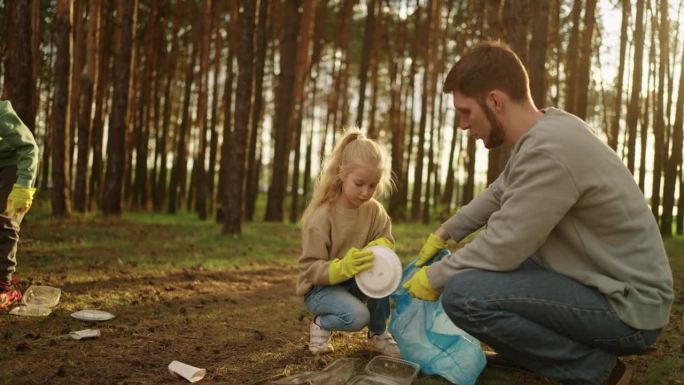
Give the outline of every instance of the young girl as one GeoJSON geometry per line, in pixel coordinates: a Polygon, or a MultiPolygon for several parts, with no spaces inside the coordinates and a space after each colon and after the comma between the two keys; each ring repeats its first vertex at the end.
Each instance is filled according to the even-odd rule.
{"type": "Polygon", "coordinates": [[[304,213],[301,221],[303,226],[303,252],[298,262],[299,272],[296,288],[297,294],[304,296],[305,305],[314,315],[310,328],[309,350],[313,353],[327,353],[333,350],[330,340],[332,330],[357,331],[368,325],[369,349],[388,355],[399,356],[399,351],[393,338],[386,330],[390,309],[389,298],[375,299],[366,297],[358,288],[353,277],[357,274],[372,267],[374,256],[366,247],[380,245],[394,248],[390,219],[381,204],[373,198],[374,193],[387,191],[391,184],[390,171],[386,165],[387,156],[382,148],[375,142],[366,138],[358,129],[349,129],[339,140],[325,164],[314,190],[312,200],[304,213]]]}

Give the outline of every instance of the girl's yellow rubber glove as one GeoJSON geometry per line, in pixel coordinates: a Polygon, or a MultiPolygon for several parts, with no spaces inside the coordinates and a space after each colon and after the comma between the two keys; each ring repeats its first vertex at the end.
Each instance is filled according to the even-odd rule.
{"type": "Polygon", "coordinates": [[[428,266],[425,266],[419,270],[408,280],[404,283],[403,288],[407,289],[410,295],[421,300],[434,301],[438,299],[441,293],[441,290],[436,290],[431,285],[427,273],[428,266]]]}
{"type": "Polygon", "coordinates": [[[356,248],[350,248],[342,259],[335,259],[330,263],[329,270],[329,280],[331,285],[339,283],[347,280],[359,273],[373,267],[374,254],[369,250],[360,250],[356,248]]]}
{"type": "Polygon", "coordinates": [[[15,183],[8,197],[7,207],[7,211],[14,209],[18,213],[23,213],[29,210],[32,204],[33,197],[35,193],[36,189],[22,186],[15,183]]]}
{"type": "Polygon", "coordinates": [[[392,241],[387,238],[383,237],[376,239],[368,243],[364,248],[365,249],[372,246],[383,246],[389,248],[393,250],[395,249],[395,245],[392,241]]]}
{"type": "Polygon", "coordinates": [[[442,249],[447,248],[447,242],[434,233],[431,233],[426,240],[419,253],[420,257],[416,263],[418,267],[423,265],[433,257],[438,251],[442,249]]]}

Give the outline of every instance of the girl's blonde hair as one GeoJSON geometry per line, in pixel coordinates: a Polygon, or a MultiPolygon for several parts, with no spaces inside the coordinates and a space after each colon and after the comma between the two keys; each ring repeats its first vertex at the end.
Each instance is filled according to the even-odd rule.
{"type": "Polygon", "coordinates": [[[357,128],[348,128],[337,142],[331,154],[326,160],[320,173],[316,180],[311,200],[304,212],[301,219],[301,224],[305,224],[312,212],[325,203],[335,201],[342,192],[342,183],[345,177],[357,167],[377,168],[381,175],[377,188],[376,193],[382,195],[392,189],[391,169],[386,165],[388,157],[386,151],[374,141],[368,138],[357,128]]]}

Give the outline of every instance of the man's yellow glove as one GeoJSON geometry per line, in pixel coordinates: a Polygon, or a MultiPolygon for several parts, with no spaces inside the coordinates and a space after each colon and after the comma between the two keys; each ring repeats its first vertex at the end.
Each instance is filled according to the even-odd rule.
{"type": "Polygon", "coordinates": [[[421,249],[419,253],[420,257],[416,263],[416,266],[420,267],[432,258],[438,251],[447,247],[447,242],[443,240],[437,235],[435,233],[431,233],[426,240],[421,249]]]}
{"type": "Polygon", "coordinates": [[[359,273],[373,267],[374,254],[369,250],[360,250],[356,248],[350,248],[349,250],[342,259],[334,259],[329,266],[329,278],[330,284],[336,284],[347,280],[359,273]]]}
{"type": "Polygon", "coordinates": [[[36,189],[28,187],[24,187],[17,184],[14,184],[12,189],[8,197],[7,206],[6,211],[15,210],[19,214],[27,212],[30,208],[32,204],[33,197],[35,193],[36,189]]]}
{"type": "Polygon", "coordinates": [[[372,246],[383,246],[389,248],[393,250],[395,249],[395,245],[392,241],[387,238],[383,237],[381,237],[370,242],[363,248],[366,249],[372,246]]]}
{"type": "Polygon", "coordinates": [[[441,293],[441,290],[435,290],[431,285],[427,273],[428,266],[426,266],[417,271],[411,278],[404,283],[403,288],[407,289],[410,295],[421,300],[434,301],[438,299],[441,293]]]}

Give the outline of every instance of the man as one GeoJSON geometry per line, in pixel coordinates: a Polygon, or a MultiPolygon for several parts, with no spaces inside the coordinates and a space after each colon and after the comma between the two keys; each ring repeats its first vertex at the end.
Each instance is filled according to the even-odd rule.
{"type": "Polygon", "coordinates": [[[429,236],[421,251],[421,266],[451,239],[458,241],[484,226],[472,241],[443,260],[422,268],[405,285],[415,297],[435,301],[442,292],[442,305],[453,322],[493,348],[504,358],[522,367],[566,384],[629,384],[633,372],[617,356],[638,353],[653,343],[667,322],[673,300],[672,275],[656,222],[632,176],[615,153],[595,136],[584,121],[559,109],[538,110],[531,99],[527,73],[519,58],[505,44],[489,42],[479,45],[463,56],[451,69],[444,83],[443,91],[452,94],[454,105],[460,115],[460,126],[492,148],[504,143],[512,144],[511,156],[503,172],[487,189],[429,236]]]}
{"type": "Polygon", "coordinates": [[[21,221],[23,217],[30,208],[35,190],[32,186],[35,180],[38,158],[38,149],[32,134],[19,118],[9,102],[0,100],[0,310],[5,310],[18,303],[22,296],[12,276],[16,268],[16,253],[21,221]]]}

